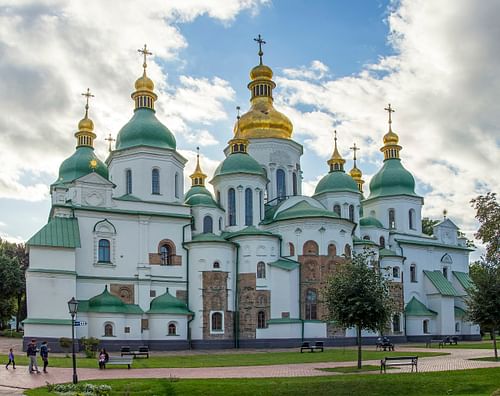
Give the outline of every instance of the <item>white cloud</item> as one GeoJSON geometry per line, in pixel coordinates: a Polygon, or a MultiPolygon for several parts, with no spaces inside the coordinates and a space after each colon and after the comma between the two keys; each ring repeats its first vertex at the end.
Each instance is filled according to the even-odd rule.
{"type": "Polygon", "coordinates": [[[324,78],[328,76],[329,69],[327,65],[318,60],[313,60],[309,66],[302,66],[298,68],[283,68],[283,74],[289,78],[302,79],[319,80],[324,78]]]}
{"type": "MultiPolygon", "coordinates": [[[[497,22],[500,4],[493,2],[483,2],[479,8],[474,2],[457,2],[450,0],[437,2],[417,1],[401,1],[398,8],[389,15],[390,42],[397,51],[396,55],[380,59],[376,64],[367,65],[359,75],[320,81],[303,79],[296,73],[285,72],[283,77],[277,79],[281,102],[288,107],[287,111],[295,125],[296,136],[304,135],[307,145],[326,158],[331,152],[325,148],[328,135],[316,128],[335,126],[339,131],[339,143],[344,153],[353,140],[366,142],[360,145],[363,159],[380,167],[382,157],[378,150],[382,143],[382,136],[387,130],[387,114],[382,110],[390,101],[395,108],[393,128],[400,137],[403,165],[416,176],[418,184],[432,189],[425,197],[424,215],[440,218],[444,208],[467,232],[475,228],[474,214],[469,203],[471,198],[488,190],[498,191],[500,184],[499,160],[500,156],[498,128],[500,117],[497,106],[500,89],[500,55],[497,38],[500,34],[500,26],[497,22]],[[314,110],[303,111],[304,105],[314,110]]],[[[310,73],[317,72],[311,66],[310,73]]]]}
{"type": "Polygon", "coordinates": [[[220,142],[207,130],[195,130],[190,132],[187,132],[183,135],[188,143],[195,144],[202,147],[215,145],[220,142]]]}

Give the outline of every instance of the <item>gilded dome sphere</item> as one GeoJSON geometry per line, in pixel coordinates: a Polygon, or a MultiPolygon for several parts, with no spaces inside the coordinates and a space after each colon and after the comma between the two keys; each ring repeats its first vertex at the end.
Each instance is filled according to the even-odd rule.
{"type": "Polygon", "coordinates": [[[360,178],[362,177],[362,173],[360,169],[356,167],[355,167],[351,169],[350,174],[353,179],[360,178]]]}
{"type": "Polygon", "coordinates": [[[390,129],[388,133],[384,135],[383,140],[384,144],[398,144],[399,138],[397,134],[396,134],[390,129]]]}
{"type": "Polygon", "coordinates": [[[293,125],[287,116],[276,110],[268,100],[263,98],[258,100],[253,101],[251,109],[240,118],[239,123],[235,123],[234,129],[235,135],[239,127],[239,137],[244,139],[261,138],[273,138],[290,139],[292,135],[293,125]]]}
{"type": "Polygon", "coordinates": [[[250,76],[251,80],[256,80],[254,79],[262,78],[271,79],[273,76],[273,72],[271,68],[265,65],[256,65],[250,72],[250,76]]]}
{"type": "Polygon", "coordinates": [[[135,87],[136,91],[145,91],[143,90],[149,91],[153,91],[154,89],[154,84],[152,80],[145,74],[142,74],[144,75],[137,79],[135,83],[135,87]]]}
{"type": "Polygon", "coordinates": [[[80,131],[85,130],[89,131],[93,131],[94,127],[93,121],[90,119],[86,117],[84,117],[78,124],[78,128],[80,131]]]}

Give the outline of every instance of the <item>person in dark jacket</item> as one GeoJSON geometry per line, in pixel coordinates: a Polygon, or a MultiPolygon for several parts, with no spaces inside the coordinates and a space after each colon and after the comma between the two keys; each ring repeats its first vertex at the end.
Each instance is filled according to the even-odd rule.
{"type": "Polygon", "coordinates": [[[46,369],[49,363],[48,359],[49,351],[47,343],[47,341],[43,341],[41,346],[40,349],[40,355],[43,361],[43,372],[47,374],[47,370],[46,369]]]}
{"type": "Polygon", "coordinates": [[[30,374],[34,372],[38,373],[39,374],[40,372],[38,368],[37,361],[37,355],[36,357],[37,351],[36,340],[32,339],[30,344],[28,344],[27,351],[27,355],[29,358],[29,372],[30,374]]]}
{"type": "Polygon", "coordinates": [[[99,368],[101,369],[105,369],[105,366],[109,359],[109,355],[108,354],[104,348],[102,348],[99,353],[99,368]]]}

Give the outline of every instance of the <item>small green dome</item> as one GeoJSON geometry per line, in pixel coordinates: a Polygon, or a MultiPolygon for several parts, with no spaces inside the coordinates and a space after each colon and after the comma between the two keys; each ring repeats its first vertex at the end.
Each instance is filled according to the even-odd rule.
{"type": "Polygon", "coordinates": [[[127,310],[124,302],[118,297],[109,293],[106,284],[104,291],[100,294],[91,298],[88,303],[89,309],[90,311],[101,312],[126,312],[127,310]]]}
{"type": "Polygon", "coordinates": [[[206,195],[210,197],[212,197],[212,195],[208,189],[206,187],[202,186],[193,186],[185,193],[184,197],[184,201],[187,201],[192,195],[203,194],[201,195],[206,195]]]}
{"type": "Polygon", "coordinates": [[[246,153],[232,153],[222,161],[215,171],[214,178],[223,175],[242,173],[247,174],[252,174],[256,175],[265,176],[264,171],[259,163],[252,157],[246,153]]]}
{"type": "Polygon", "coordinates": [[[150,314],[154,313],[173,314],[192,314],[192,312],[187,308],[187,304],[171,295],[170,295],[167,288],[167,292],[153,299],[150,304],[150,310],[146,313],[150,314]]]}
{"type": "Polygon", "coordinates": [[[174,135],[156,118],[154,110],[146,108],[137,108],[132,118],[126,125],[124,125],[118,134],[116,142],[116,150],[125,149],[140,146],[148,146],[160,148],[176,149],[176,141],[174,135]]]}
{"type": "Polygon", "coordinates": [[[212,197],[204,194],[195,194],[190,196],[186,201],[185,199],[185,204],[192,206],[199,206],[197,205],[204,206],[217,207],[216,203],[212,197]]]}
{"type": "Polygon", "coordinates": [[[395,158],[391,159],[385,160],[383,167],[374,175],[370,182],[370,195],[368,199],[376,198],[385,196],[406,195],[416,196],[415,191],[415,181],[410,172],[405,169],[401,163],[400,159],[395,158]]]}
{"type": "Polygon", "coordinates": [[[106,179],[109,178],[107,166],[95,155],[93,148],[86,146],[79,146],[70,157],[63,161],[59,169],[59,175],[55,184],[62,184],[71,182],[95,171],[97,173],[106,179]]]}
{"type": "Polygon", "coordinates": [[[352,177],[343,171],[332,171],[323,177],[318,183],[316,187],[314,195],[329,192],[350,192],[359,193],[359,191],[356,183],[352,177]]]}
{"type": "Polygon", "coordinates": [[[360,223],[359,221],[360,226],[366,227],[370,226],[378,228],[384,228],[382,223],[377,219],[371,216],[367,216],[369,217],[364,217],[360,219],[360,223]]]}

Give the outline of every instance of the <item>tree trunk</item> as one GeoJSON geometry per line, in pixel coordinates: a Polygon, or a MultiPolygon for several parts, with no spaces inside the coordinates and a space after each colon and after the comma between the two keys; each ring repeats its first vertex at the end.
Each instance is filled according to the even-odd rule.
{"type": "Polygon", "coordinates": [[[16,332],[19,332],[20,328],[20,324],[22,307],[22,295],[23,294],[19,293],[17,295],[17,302],[16,321],[16,332]]]}
{"type": "Polygon", "coordinates": [[[357,333],[358,354],[358,359],[357,368],[360,369],[361,369],[362,365],[362,355],[361,336],[361,327],[358,325],[356,329],[357,333]]]}
{"type": "Polygon", "coordinates": [[[494,350],[495,360],[498,360],[497,342],[496,337],[496,328],[493,328],[492,330],[493,340],[493,344],[494,350]]]}

